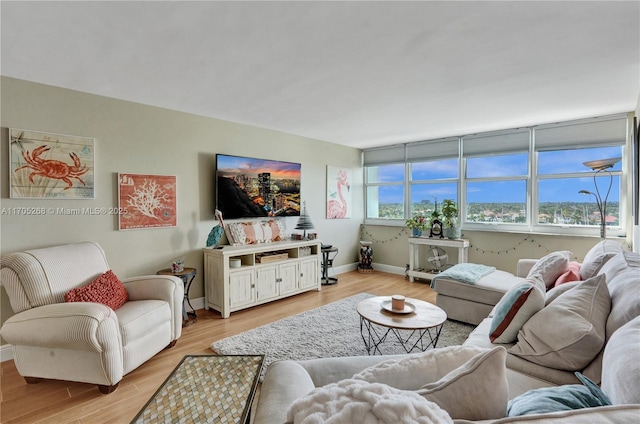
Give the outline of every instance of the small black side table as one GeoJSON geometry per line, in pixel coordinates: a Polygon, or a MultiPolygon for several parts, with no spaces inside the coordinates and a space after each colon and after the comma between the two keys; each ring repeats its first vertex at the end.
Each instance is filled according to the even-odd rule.
{"type": "Polygon", "coordinates": [[[189,292],[192,283],[195,278],[197,272],[195,268],[185,267],[182,272],[174,272],[170,269],[164,269],[157,272],[157,275],[170,275],[175,276],[181,278],[184,284],[183,316],[184,322],[184,326],[187,326],[197,321],[197,315],[195,309],[190,303],[189,292]],[[187,312],[185,302],[188,304],[192,311],[187,312]],[[189,321],[189,317],[193,317],[193,321],[189,321]]]}
{"type": "Polygon", "coordinates": [[[336,247],[321,247],[322,259],[322,272],[321,285],[332,285],[337,284],[339,278],[335,277],[328,277],[328,269],[331,264],[332,267],[334,258],[338,255],[338,248],[336,247]],[[333,256],[330,255],[333,254],[333,256]]]}

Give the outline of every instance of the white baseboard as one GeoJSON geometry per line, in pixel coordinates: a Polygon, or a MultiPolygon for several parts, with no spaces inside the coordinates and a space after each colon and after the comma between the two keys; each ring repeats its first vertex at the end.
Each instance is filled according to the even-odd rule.
{"type": "MultiPolygon", "coordinates": [[[[375,272],[377,270],[383,272],[400,275],[405,275],[405,269],[401,267],[394,266],[382,264],[373,263],[372,265],[375,272]]],[[[336,274],[339,274],[357,270],[358,263],[353,263],[351,264],[343,265],[333,268],[336,274]]]]}
{"type": "Polygon", "coordinates": [[[9,344],[5,344],[5,345],[0,346],[0,362],[8,361],[13,359],[13,346],[9,344]]]}

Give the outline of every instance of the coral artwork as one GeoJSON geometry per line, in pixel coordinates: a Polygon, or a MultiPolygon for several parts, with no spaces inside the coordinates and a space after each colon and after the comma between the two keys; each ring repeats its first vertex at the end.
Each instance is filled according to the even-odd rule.
{"type": "Polygon", "coordinates": [[[176,176],[147,175],[135,174],[118,174],[119,186],[119,208],[121,212],[119,216],[119,226],[120,230],[145,228],[166,227],[172,227],[177,225],[176,208],[176,176]]]}

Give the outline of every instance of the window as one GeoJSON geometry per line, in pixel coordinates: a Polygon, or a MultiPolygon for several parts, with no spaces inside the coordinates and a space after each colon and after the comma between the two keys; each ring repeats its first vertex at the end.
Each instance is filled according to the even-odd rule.
{"type": "Polygon", "coordinates": [[[465,192],[466,196],[463,209],[465,213],[463,223],[517,224],[521,226],[528,223],[527,204],[527,184],[529,176],[529,159],[530,129],[522,129],[476,135],[463,138],[463,155],[465,162],[465,192]]]}
{"type": "Polygon", "coordinates": [[[455,199],[459,206],[463,226],[470,229],[528,231],[593,235],[600,222],[595,193],[599,191],[603,200],[608,191],[606,220],[609,234],[623,235],[625,225],[627,132],[629,123],[626,114],[501,131],[369,149],[364,152],[366,211],[367,222],[374,223],[381,219],[403,225],[406,218],[419,213],[429,216],[436,203],[448,198],[455,199]],[[594,172],[582,162],[615,157],[623,158],[608,172],[598,174],[594,185],[594,172]]]}
{"type": "Polygon", "coordinates": [[[535,227],[541,231],[557,226],[576,229],[587,227],[599,227],[601,220],[596,200],[597,193],[603,201],[607,198],[605,222],[608,228],[620,231],[623,227],[624,211],[621,207],[622,160],[606,172],[600,172],[594,181],[594,171],[583,163],[606,158],[622,158],[624,154],[623,147],[626,143],[626,119],[618,116],[594,120],[586,120],[536,127],[534,133],[537,158],[537,206],[535,227]]]}
{"type": "Polygon", "coordinates": [[[459,164],[459,141],[456,137],[428,142],[411,144],[407,146],[407,159],[409,163],[410,187],[410,216],[420,215],[430,216],[437,206],[436,202],[440,203],[445,199],[453,199],[457,201],[458,196],[459,164]]]}
{"type": "Polygon", "coordinates": [[[366,214],[367,218],[392,219],[404,219],[404,190],[405,168],[405,164],[393,164],[391,165],[381,165],[366,168],[367,192],[366,190],[367,208],[366,214]]]}

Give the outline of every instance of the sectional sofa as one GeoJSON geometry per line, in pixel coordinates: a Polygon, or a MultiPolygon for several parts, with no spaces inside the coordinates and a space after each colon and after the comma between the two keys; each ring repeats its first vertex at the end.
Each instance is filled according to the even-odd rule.
{"type": "MultiPolygon", "coordinates": [[[[623,250],[619,243],[603,241],[592,248],[581,265],[581,280],[560,285],[549,290],[540,287],[545,278],[557,278],[560,268],[543,264],[543,259],[519,264],[523,273],[527,270],[527,276],[515,280],[462,346],[435,349],[421,354],[393,356],[330,358],[301,361],[283,361],[272,364],[267,371],[256,407],[255,424],[285,423],[296,417],[295,422],[322,422],[333,414],[337,422],[358,422],[359,418],[352,419],[338,416],[350,410],[357,416],[357,406],[362,417],[376,409],[366,402],[378,402],[378,409],[388,405],[386,413],[395,413],[396,406],[404,404],[412,412],[425,414],[410,422],[501,423],[640,423],[640,276],[640,255],[623,250]],[[530,290],[526,300],[514,316],[525,315],[525,319],[511,319],[508,326],[497,326],[505,320],[504,308],[512,310],[515,303],[507,300],[521,297],[526,284],[530,290]],[[564,395],[588,399],[581,409],[552,410],[547,406],[565,403],[577,408],[574,401],[564,402],[564,395]],[[527,415],[506,416],[522,405],[527,415]],[[426,398],[433,408],[424,410],[425,405],[416,396],[426,398]],[[496,343],[508,334],[515,339],[507,343],[496,343]],[[339,396],[364,396],[364,398],[347,400],[339,396]],[[538,299],[535,308],[529,298],[538,299]],[[538,411],[535,405],[546,405],[538,411]]],[[[393,416],[390,421],[380,418],[368,422],[393,422],[393,416]]]]}

